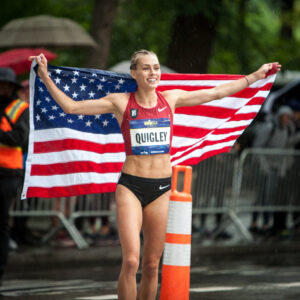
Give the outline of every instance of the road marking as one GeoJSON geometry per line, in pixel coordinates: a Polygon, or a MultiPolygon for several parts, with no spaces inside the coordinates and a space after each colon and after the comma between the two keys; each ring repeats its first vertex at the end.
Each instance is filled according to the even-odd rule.
{"type": "Polygon", "coordinates": [[[300,286],[300,282],[290,282],[288,283],[281,283],[273,284],[273,287],[278,288],[289,288],[298,287],[300,286]]]}
{"type": "Polygon", "coordinates": [[[118,299],[118,296],[114,294],[113,295],[109,295],[95,296],[88,297],[74,298],[77,300],[109,300],[118,299]]]}
{"type": "Polygon", "coordinates": [[[213,292],[228,291],[239,290],[243,288],[241,287],[233,287],[227,286],[229,287],[221,286],[214,286],[212,287],[191,288],[190,291],[191,292],[199,293],[206,292],[213,292]]]}

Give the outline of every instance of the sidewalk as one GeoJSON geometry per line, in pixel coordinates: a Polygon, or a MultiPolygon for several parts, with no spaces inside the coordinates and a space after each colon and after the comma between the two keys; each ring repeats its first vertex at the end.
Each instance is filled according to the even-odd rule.
{"type": "MultiPolygon", "coordinates": [[[[45,266],[51,266],[60,267],[73,266],[85,264],[110,265],[120,265],[121,261],[121,249],[120,245],[115,245],[111,246],[95,246],[80,250],[75,247],[69,248],[58,248],[49,246],[33,247],[22,247],[15,251],[11,251],[9,257],[8,270],[13,269],[24,268],[27,266],[38,265],[41,269],[45,266]]],[[[205,257],[220,256],[225,257],[246,257],[250,254],[252,256],[256,254],[281,254],[300,252],[300,240],[291,239],[279,241],[269,240],[251,243],[241,242],[236,243],[232,240],[226,241],[210,240],[199,242],[198,238],[193,235],[192,242],[192,252],[191,259],[193,264],[194,257],[205,257]]]]}

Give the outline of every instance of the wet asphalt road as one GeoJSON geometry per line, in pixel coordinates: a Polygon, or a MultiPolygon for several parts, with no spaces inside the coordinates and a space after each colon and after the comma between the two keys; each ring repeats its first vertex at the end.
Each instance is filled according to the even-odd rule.
{"type": "MultiPolygon", "coordinates": [[[[214,299],[247,300],[270,299],[283,299],[296,300],[300,299],[300,241],[281,241],[262,244],[227,245],[214,243],[206,246],[202,244],[193,242],[192,253],[190,300],[203,299],[207,300],[214,299]]],[[[87,250],[78,250],[74,248],[64,249],[59,249],[48,247],[23,249],[11,254],[9,266],[0,291],[0,300],[34,300],[38,299],[53,300],[74,300],[117,299],[116,292],[117,279],[121,260],[120,246],[106,246],[104,247],[92,247],[87,250]]]]}

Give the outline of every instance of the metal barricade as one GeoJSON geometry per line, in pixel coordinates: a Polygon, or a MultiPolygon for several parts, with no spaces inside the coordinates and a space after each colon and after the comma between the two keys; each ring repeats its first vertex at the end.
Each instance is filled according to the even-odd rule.
{"type": "Polygon", "coordinates": [[[240,220],[237,216],[235,211],[234,190],[237,179],[237,171],[239,167],[239,159],[237,153],[231,152],[217,155],[200,162],[197,166],[194,167],[193,176],[192,192],[193,198],[193,215],[214,214],[222,214],[222,223],[215,232],[213,236],[225,229],[229,224],[233,223],[246,239],[251,240],[251,236],[245,228],[240,220]]]}
{"type": "Polygon", "coordinates": [[[21,200],[19,196],[10,211],[10,216],[15,217],[56,217],[59,219],[60,223],[52,228],[47,234],[43,236],[42,241],[45,243],[51,239],[61,228],[65,228],[69,234],[76,244],[79,249],[83,249],[89,246],[72,222],[69,221],[70,207],[69,208],[70,202],[75,201],[71,198],[30,198],[25,200],[21,200]]]}
{"type": "MultiPolygon", "coordinates": [[[[300,151],[295,151],[284,149],[245,149],[239,158],[236,153],[225,153],[206,159],[193,168],[192,192],[193,198],[193,215],[223,213],[223,225],[218,230],[222,230],[232,222],[247,240],[252,240],[252,236],[238,215],[242,213],[262,212],[269,211],[273,212],[278,211],[292,212],[300,211],[300,190],[298,186],[300,181],[300,151]]],[[[107,194],[97,194],[67,198],[51,199],[35,198],[24,200],[17,200],[9,215],[16,217],[22,216],[35,217],[56,217],[60,220],[60,224],[50,230],[43,240],[47,241],[51,238],[63,227],[67,230],[71,237],[79,248],[86,248],[88,244],[74,224],[78,218],[98,217],[105,216],[115,217],[113,192],[107,194]],[[53,203],[59,203],[56,207],[53,203]]]]}
{"type": "MultiPolygon", "coordinates": [[[[300,211],[300,190],[299,186],[300,178],[300,151],[285,149],[246,149],[242,154],[239,162],[239,166],[236,172],[236,179],[233,192],[234,205],[236,214],[244,213],[265,212],[291,212],[300,211]]],[[[240,225],[246,227],[243,223],[240,225]]]]}
{"type": "Polygon", "coordinates": [[[90,217],[113,216],[115,215],[115,211],[113,209],[114,197],[114,193],[105,193],[101,194],[95,194],[85,195],[77,198],[72,201],[70,219],[73,224],[77,218],[90,217]]]}
{"type": "Polygon", "coordinates": [[[234,172],[234,167],[238,156],[234,153],[224,153],[207,159],[201,162],[196,166],[194,167],[193,174],[192,190],[193,198],[193,214],[226,213],[232,208],[232,188],[234,172]]]}

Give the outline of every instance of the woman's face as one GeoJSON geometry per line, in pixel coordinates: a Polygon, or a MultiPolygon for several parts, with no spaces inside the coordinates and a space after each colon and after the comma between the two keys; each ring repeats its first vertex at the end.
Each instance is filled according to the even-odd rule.
{"type": "Polygon", "coordinates": [[[140,55],[138,58],[138,62],[135,70],[131,70],[131,74],[134,79],[136,79],[139,88],[150,89],[156,89],[159,83],[161,75],[160,65],[158,59],[155,55],[140,55]]]}

